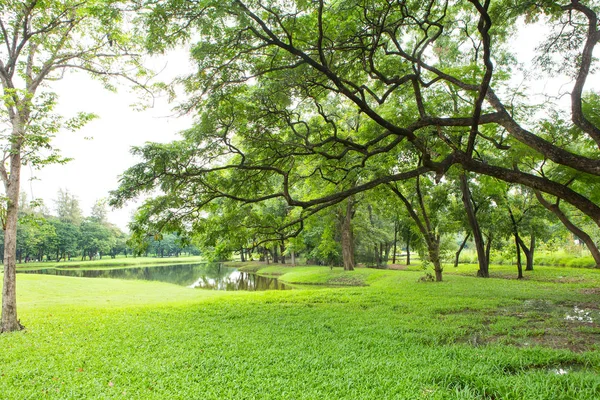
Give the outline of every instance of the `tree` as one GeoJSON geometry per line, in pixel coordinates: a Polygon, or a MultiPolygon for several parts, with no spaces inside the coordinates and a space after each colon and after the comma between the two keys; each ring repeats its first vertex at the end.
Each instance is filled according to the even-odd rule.
{"type": "Polygon", "coordinates": [[[56,233],[57,239],[55,243],[54,251],[57,263],[62,259],[70,259],[76,252],[78,248],[80,231],[79,230],[79,226],[72,223],[64,222],[57,218],[51,218],[49,221],[54,227],[56,233]]]}
{"type": "Polygon", "coordinates": [[[521,263],[521,251],[525,254],[526,260],[526,270],[531,271],[534,267],[533,261],[536,244],[536,240],[545,238],[548,234],[548,221],[542,212],[542,208],[531,191],[524,191],[517,187],[513,187],[508,189],[505,195],[505,206],[508,212],[510,223],[515,241],[515,245],[517,256],[517,264],[519,271],[519,278],[522,278],[521,263]],[[529,245],[526,244],[524,238],[529,236],[529,245]]]}
{"type": "Polygon", "coordinates": [[[426,246],[428,260],[433,265],[436,281],[442,281],[442,254],[443,250],[442,245],[442,236],[445,231],[444,226],[447,220],[445,217],[447,213],[448,200],[447,202],[448,190],[444,184],[436,184],[426,175],[415,178],[414,185],[403,188],[398,185],[389,185],[390,190],[396,195],[404,206],[411,219],[417,227],[426,246]],[[410,197],[404,194],[407,192],[412,193],[410,197]]]}
{"type": "Polygon", "coordinates": [[[61,129],[77,129],[94,118],[92,114],[81,113],[70,119],[64,119],[53,112],[57,99],[55,94],[46,90],[49,82],[64,77],[68,71],[76,69],[88,72],[100,78],[110,87],[109,78],[128,75],[123,71],[135,69],[133,76],[140,70],[139,57],[131,51],[133,35],[126,34],[123,27],[130,23],[124,17],[126,4],[118,1],[28,0],[6,0],[0,6],[0,83],[2,90],[0,101],[3,130],[3,158],[0,164],[0,176],[5,188],[3,228],[5,242],[1,332],[20,330],[22,326],[17,318],[15,272],[16,240],[21,166],[24,162],[39,167],[51,162],[66,162],[51,145],[49,140],[61,129]]]}
{"type": "Polygon", "coordinates": [[[489,263],[488,254],[486,253],[483,235],[476,215],[478,210],[474,202],[469,186],[467,174],[463,172],[461,173],[459,178],[460,184],[461,198],[464,206],[471,231],[475,243],[479,265],[478,276],[485,277],[489,277],[489,263]]]}
{"type": "Polygon", "coordinates": [[[91,218],[86,218],[82,223],[80,227],[79,249],[82,251],[82,260],[85,260],[86,255],[91,260],[98,254],[101,258],[103,254],[110,253],[111,248],[115,245],[116,240],[113,236],[111,230],[107,227],[97,222],[91,218]]]}
{"type": "MultiPolygon", "coordinates": [[[[120,188],[112,196],[116,205],[159,186],[165,194],[153,200],[154,211],[146,215],[154,224],[172,210],[184,210],[187,215],[198,213],[206,204],[223,198],[248,204],[279,198],[303,211],[295,223],[361,192],[423,176],[434,182],[441,181],[454,164],[466,171],[469,179],[484,175],[537,190],[572,205],[600,227],[600,206],[582,187],[541,171],[538,165],[551,165],[575,171],[594,185],[600,184],[600,162],[597,158],[600,132],[595,119],[582,107],[588,74],[595,61],[591,55],[598,41],[596,2],[569,1],[517,2],[510,0],[490,2],[396,2],[353,0],[344,2],[255,0],[226,2],[207,0],[196,2],[166,2],[155,8],[150,3],[145,18],[150,50],[161,50],[181,40],[198,37],[192,53],[199,70],[184,80],[191,99],[181,108],[200,111],[197,126],[183,134],[182,140],[169,144],[150,144],[134,151],[144,160],[124,173],[120,188]],[[556,29],[548,38],[553,45],[541,46],[540,73],[556,67],[555,55],[565,55],[572,63],[560,67],[574,78],[568,129],[549,130],[547,118],[538,118],[524,91],[511,86],[509,77],[517,71],[508,40],[523,18],[527,21],[538,20],[556,29]],[[309,192],[296,189],[317,178],[323,181],[318,190],[309,192]],[[192,202],[179,192],[184,186],[196,194],[192,202]]],[[[485,268],[483,243],[478,234],[480,260],[485,268]]],[[[545,103],[545,109],[561,108],[545,103]]],[[[429,247],[435,253],[435,239],[429,247]]],[[[441,279],[441,266],[435,270],[441,279]]]]}
{"type": "Polygon", "coordinates": [[[91,218],[97,222],[101,224],[108,224],[107,216],[108,212],[106,199],[99,199],[93,204],[91,211],[91,218]]]}
{"type": "Polygon", "coordinates": [[[353,219],[353,224],[357,245],[357,258],[368,265],[379,267],[383,267],[387,262],[394,243],[394,234],[397,206],[386,191],[374,191],[361,195],[357,202],[356,213],[353,219]]]}
{"type": "Polygon", "coordinates": [[[80,207],[78,198],[70,193],[68,190],[59,189],[57,193],[57,199],[54,200],[56,213],[60,221],[78,226],[83,220],[82,211],[80,207]]]}
{"type": "Polygon", "coordinates": [[[127,235],[117,227],[111,224],[110,223],[109,228],[111,230],[111,234],[113,238],[112,245],[110,249],[110,255],[114,260],[119,253],[123,253],[127,257],[128,246],[127,248],[127,235]]]}

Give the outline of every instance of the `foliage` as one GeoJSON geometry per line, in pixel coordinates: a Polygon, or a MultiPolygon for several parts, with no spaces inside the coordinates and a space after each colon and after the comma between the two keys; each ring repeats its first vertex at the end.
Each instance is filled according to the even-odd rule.
{"type": "Polygon", "coordinates": [[[560,7],[555,1],[533,2],[439,2],[289,1],[264,0],[227,2],[204,0],[198,2],[148,2],[142,16],[149,51],[161,51],[182,42],[192,45],[191,56],[198,69],[179,82],[189,95],[179,109],[198,113],[196,124],[173,143],[150,143],[132,150],[143,160],[125,172],[119,188],[112,193],[111,204],[119,205],[145,193],[156,193],[139,209],[133,229],[141,235],[174,232],[195,236],[206,247],[255,248],[255,244],[304,240],[304,251],[315,261],[339,264],[341,243],[334,219],[345,199],[356,198],[359,205],[353,211],[359,249],[371,248],[373,264],[380,265],[389,248],[392,222],[400,219],[398,211],[403,205],[415,224],[404,232],[420,232],[417,243],[435,268],[436,280],[442,280],[442,261],[459,232],[478,231],[476,245],[481,256],[500,246],[511,232],[531,261],[535,240],[550,235],[543,213],[536,211],[507,218],[503,212],[511,201],[516,214],[518,199],[508,199],[504,194],[517,191],[530,197],[539,191],[564,204],[579,226],[595,229],[600,225],[599,197],[594,189],[600,182],[597,95],[583,91],[596,61],[591,55],[597,42],[597,1],[572,2],[560,7]],[[522,70],[511,44],[523,22],[539,22],[553,31],[538,50],[538,69],[524,73],[552,74],[558,72],[573,78],[570,109],[548,96],[541,105],[534,102],[530,87],[513,85],[522,70]],[[478,212],[467,220],[456,212],[458,179],[465,176],[478,212]],[[402,199],[393,211],[378,209],[366,224],[365,211],[376,204],[394,204],[396,196],[402,199]],[[394,187],[399,193],[372,193],[394,187]]]}

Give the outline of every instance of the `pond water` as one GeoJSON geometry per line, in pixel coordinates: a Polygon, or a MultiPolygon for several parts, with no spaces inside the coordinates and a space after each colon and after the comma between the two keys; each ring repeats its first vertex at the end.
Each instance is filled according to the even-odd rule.
{"type": "Polygon", "coordinates": [[[273,278],[269,278],[239,271],[235,268],[223,266],[219,263],[199,263],[195,264],[180,264],[160,266],[153,266],[112,269],[56,269],[52,268],[17,272],[22,273],[28,273],[93,278],[107,278],[141,280],[166,282],[188,287],[215,290],[235,291],[240,290],[252,291],[263,290],[286,290],[292,288],[273,278]]]}

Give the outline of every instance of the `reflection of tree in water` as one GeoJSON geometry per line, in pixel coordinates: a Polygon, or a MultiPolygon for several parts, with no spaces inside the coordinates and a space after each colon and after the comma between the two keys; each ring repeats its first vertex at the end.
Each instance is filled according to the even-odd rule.
{"type": "Polygon", "coordinates": [[[250,290],[248,291],[257,290],[285,290],[291,288],[279,282],[276,278],[270,278],[242,272],[233,272],[228,278],[225,283],[225,290],[250,290]]]}
{"type": "MultiPolygon", "coordinates": [[[[209,264],[178,264],[174,265],[145,267],[139,267],[115,269],[84,270],[76,269],[47,269],[31,271],[19,271],[23,273],[30,273],[94,278],[108,278],[138,280],[158,281],[176,284],[184,286],[188,286],[196,281],[199,276],[207,275],[209,276],[214,275],[215,267],[209,264]]],[[[230,268],[226,269],[233,271],[236,269],[230,268]]]]}
{"type": "Polygon", "coordinates": [[[281,283],[276,278],[269,278],[238,271],[234,268],[225,267],[218,262],[213,264],[207,264],[203,274],[199,275],[195,282],[188,286],[195,288],[233,291],[238,290],[283,290],[291,288],[281,283]]]}
{"type": "Polygon", "coordinates": [[[224,266],[219,263],[203,263],[201,264],[182,264],[162,266],[125,268],[119,269],[83,270],[77,269],[47,269],[28,271],[18,271],[22,273],[30,273],[93,278],[109,278],[166,282],[188,287],[218,290],[275,290],[290,289],[273,278],[269,278],[241,272],[234,268],[224,266]]]}

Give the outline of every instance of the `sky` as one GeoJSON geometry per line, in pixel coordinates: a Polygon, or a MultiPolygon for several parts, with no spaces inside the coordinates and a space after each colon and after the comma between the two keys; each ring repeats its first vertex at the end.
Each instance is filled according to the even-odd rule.
{"type": "MultiPolygon", "coordinates": [[[[142,145],[146,142],[169,142],[177,138],[177,132],[190,127],[192,120],[191,116],[176,117],[172,110],[174,104],[169,104],[164,97],[156,99],[154,106],[143,111],[137,111],[131,106],[140,100],[126,85],[118,86],[118,92],[114,93],[106,90],[101,83],[84,73],[68,73],[62,80],[52,83],[52,88],[59,96],[58,113],[66,117],[73,116],[78,112],[92,112],[100,116],[76,132],[60,132],[53,140],[53,145],[60,150],[62,155],[74,159],[63,165],[50,165],[36,170],[24,165],[20,190],[26,193],[28,199],[41,198],[53,214],[55,200],[59,189],[67,190],[78,198],[84,215],[89,215],[93,204],[99,199],[108,197],[109,191],[118,188],[118,176],[137,161],[130,153],[131,147],[142,145]]],[[[151,61],[156,70],[162,70],[158,78],[166,81],[190,71],[192,67],[184,50],[151,61]]],[[[108,220],[125,230],[137,204],[133,202],[122,209],[109,210],[108,220]]]]}

